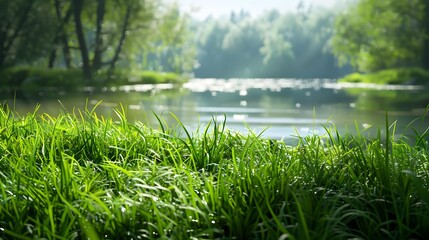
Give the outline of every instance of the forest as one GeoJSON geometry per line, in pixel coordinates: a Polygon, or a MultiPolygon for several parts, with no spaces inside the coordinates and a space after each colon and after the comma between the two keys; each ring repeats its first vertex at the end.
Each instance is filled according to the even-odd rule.
{"type": "Polygon", "coordinates": [[[339,67],[333,54],[330,40],[334,32],[333,25],[335,21],[337,9],[301,7],[297,12],[282,13],[277,10],[268,11],[261,16],[253,17],[244,11],[231,13],[229,17],[215,19],[209,18],[193,25],[197,30],[198,67],[195,71],[195,77],[223,77],[292,78],[338,78],[351,70],[350,66],[339,67]]]}
{"type": "Polygon", "coordinates": [[[45,80],[50,77],[52,81],[61,81],[62,75],[71,75],[67,81],[78,81],[72,78],[84,78],[87,84],[93,84],[97,77],[99,82],[106,81],[108,77],[123,73],[120,71],[114,72],[114,69],[123,69],[127,72],[131,70],[149,70],[160,71],[159,67],[151,70],[147,61],[149,54],[160,56],[173,50],[176,54],[167,58],[170,67],[177,72],[191,71],[188,58],[193,58],[194,54],[193,49],[188,47],[186,38],[188,30],[184,14],[180,12],[177,4],[165,4],[161,1],[155,0],[140,1],[136,0],[101,0],[91,1],[77,0],[73,1],[61,0],[48,1],[42,0],[29,1],[23,0],[12,1],[0,0],[0,7],[0,69],[4,70],[2,82],[8,84],[19,85],[26,81],[25,77],[20,77],[20,73],[30,78],[34,75],[42,75],[45,80]],[[187,51],[190,53],[181,54],[187,51]],[[176,58],[180,56],[180,61],[176,58]]]}
{"type": "MultiPolygon", "coordinates": [[[[145,71],[170,72],[189,77],[208,78],[340,78],[354,71],[360,73],[372,73],[387,69],[417,68],[418,75],[427,77],[428,61],[428,0],[398,1],[388,0],[375,2],[367,0],[353,1],[329,9],[302,4],[293,12],[267,11],[259,16],[252,16],[244,10],[219,18],[209,17],[204,20],[193,19],[190,13],[183,11],[178,4],[156,0],[134,1],[116,0],[72,1],[60,0],[46,1],[42,0],[28,1],[22,0],[12,1],[0,0],[0,19],[2,23],[0,34],[0,67],[3,71],[3,83],[12,85],[19,74],[7,70],[25,66],[42,70],[69,69],[73,74],[77,70],[82,73],[88,85],[94,78],[103,85],[112,75],[130,79],[129,73],[145,71]]],[[[20,84],[27,79],[20,79],[20,84]]]]}

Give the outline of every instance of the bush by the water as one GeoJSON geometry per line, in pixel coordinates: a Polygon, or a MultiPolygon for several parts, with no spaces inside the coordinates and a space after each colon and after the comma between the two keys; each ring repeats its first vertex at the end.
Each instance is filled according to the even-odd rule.
{"type": "Polygon", "coordinates": [[[419,68],[400,68],[398,69],[392,69],[382,70],[377,72],[365,74],[357,73],[353,73],[344,77],[344,78],[340,79],[340,82],[361,82],[366,83],[389,84],[429,84],[429,71],[419,68]]]}
{"type": "Polygon", "coordinates": [[[339,135],[333,126],[327,127],[328,134],[321,136],[298,137],[298,146],[288,146],[285,142],[263,138],[255,134],[244,135],[227,130],[224,122],[212,122],[200,130],[201,134],[193,134],[182,128],[183,135],[159,119],[160,129],[147,128],[143,123],[129,123],[123,110],[116,110],[117,119],[106,119],[97,115],[90,109],[62,114],[56,117],[36,112],[19,117],[5,105],[0,111],[0,239],[188,239],[426,239],[429,235],[429,161],[428,130],[416,134],[412,147],[407,143],[412,137],[398,139],[394,134],[394,126],[379,131],[379,138],[370,140],[364,137],[366,130],[354,135],[339,135]]]}
{"type": "Polygon", "coordinates": [[[22,88],[30,89],[33,88],[41,87],[62,86],[66,88],[71,87],[75,87],[84,86],[85,80],[81,71],[76,69],[71,69],[67,70],[63,69],[51,69],[49,70],[41,68],[31,67],[16,67],[12,68],[6,69],[0,72],[0,82],[3,87],[22,88]]]}
{"type": "Polygon", "coordinates": [[[104,70],[96,71],[90,80],[86,79],[80,69],[49,69],[33,67],[15,67],[0,71],[0,82],[2,87],[13,88],[18,88],[30,90],[53,87],[55,88],[76,89],[86,86],[102,87],[107,86],[115,86],[131,84],[148,84],[171,83],[183,83],[187,78],[174,73],[166,73],[150,71],[145,71],[122,69],[116,69],[111,72],[104,70]]]}

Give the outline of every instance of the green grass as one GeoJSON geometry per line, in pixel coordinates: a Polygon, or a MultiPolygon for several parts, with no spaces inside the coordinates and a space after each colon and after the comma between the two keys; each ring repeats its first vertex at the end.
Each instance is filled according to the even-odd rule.
{"type": "Polygon", "coordinates": [[[149,84],[172,83],[182,83],[186,81],[186,77],[173,73],[164,73],[149,71],[122,69],[116,69],[112,72],[101,70],[94,73],[92,81],[88,82],[83,75],[82,71],[78,69],[50,69],[22,66],[24,67],[16,67],[3,70],[0,73],[0,82],[1,86],[15,89],[18,88],[26,90],[36,90],[49,88],[76,89],[86,86],[104,87],[107,86],[116,86],[132,84],[149,84]]]}
{"type": "Polygon", "coordinates": [[[423,69],[417,68],[400,68],[396,69],[392,69],[382,70],[377,72],[365,74],[355,73],[350,74],[339,80],[341,82],[361,82],[366,83],[389,84],[429,84],[429,72],[423,69]]]}
{"type": "MultiPolygon", "coordinates": [[[[118,109],[116,120],[96,115],[92,109],[78,110],[55,117],[35,112],[21,117],[5,106],[0,111],[0,239],[238,239],[426,239],[429,235],[429,149],[428,142],[429,130],[418,132],[412,137],[395,138],[395,124],[386,123],[386,127],[375,129],[379,134],[374,140],[366,138],[366,130],[357,129],[357,134],[340,136],[334,126],[325,126],[329,133],[322,136],[297,137],[300,142],[295,146],[289,146],[281,141],[263,138],[255,134],[243,135],[227,130],[224,122],[213,121],[199,130],[200,134],[192,133],[183,128],[181,135],[171,126],[167,126],[160,117],[160,129],[147,128],[143,123],[128,123],[124,109],[118,109]]],[[[178,126],[184,126],[179,120],[178,126]]]]}

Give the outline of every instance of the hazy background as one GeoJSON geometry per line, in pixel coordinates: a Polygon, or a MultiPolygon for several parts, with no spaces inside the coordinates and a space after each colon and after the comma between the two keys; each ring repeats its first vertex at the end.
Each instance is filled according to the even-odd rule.
{"type": "Polygon", "coordinates": [[[424,115],[429,99],[427,88],[415,80],[429,69],[427,52],[428,11],[423,0],[385,0],[379,1],[363,0],[325,1],[307,0],[223,1],[171,0],[73,0],[33,0],[0,0],[0,101],[9,103],[21,113],[33,112],[36,105],[41,104],[40,112],[55,115],[62,111],[97,106],[97,112],[103,116],[115,117],[114,109],[122,104],[127,110],[130,120],[138,120],[157,125],[157,120],[152,113],[158,114],[174,125],[178,121],[167,113],[176,114],[191,130],[217,117],[227,116],[228,127],[237,130],[255,129],[262,130],[269,127],[268,136],[279,138],[298,132],[308,135],[312,130],[323,131],[322,124],[335,124],[340,130],[355,125],[362,127],[385,124],[386,111],[404,127],[413,120],[424,115]],[[337,80],[353,72],[375,74],[381,71],[387,71],[370,79],[365,83],[342,83],[337,80]],[[392,77],[405,84],[396,86],[372,84],[381,80],[388,81],[392,77]],[[414,69],[405,76],[402,70],[414,69]]]}
{"type": "Polygon", "coordinates": [[[224,15],[228,15],[232,12],[239,12],[243,10],[256,17],[259,16],[266,11],[275,9],[281,12],[297,12],[300,8],[313,6],[330,8],[335,5],[342,4],[346,1],[330,0],[305,0],[307,1],[299,0],[267,0],[263,1],[255,0],[222,0],[212,1],[190,0],[177,0],[183,10],[190,12],[192,17],[202,20],[210,16],[217,17],[224,15]]]}

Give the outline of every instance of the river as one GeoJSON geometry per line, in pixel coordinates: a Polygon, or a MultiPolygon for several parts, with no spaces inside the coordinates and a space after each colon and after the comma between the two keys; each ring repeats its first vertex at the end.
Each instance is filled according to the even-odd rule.
{"type": "Polygon", "coordinates": [[[114,110],[122,105],[130,122],[141,121],[152,127],[159,127],[155,113],[170,127],[175,128],[178,124],[173,114],[184,124],[189,132],[194,132],[199,128],[204,129],[208,122],[215,120],[221,123],[224,119],[228,129],[246,134],[250,131],[256,134],[262,133],[263,137],[279,139],[291,139],[298,135],[325,134],[325,127],[334,127],[342,133],[348,132],[355,133],[357,127],[360,131],[376,133],[378,125],[384,130],[387,112],[389,124],[396,123],[397,133],[407,133],[414,129],[421,131],[429,126],[429,116],[423,119],[429,103],[429,95],[423,86],[403,85],[392,85],[384,86],[369,84],[338,83],[334,80],[326,79],[193,79],[180,87],[169,84],[125,86],[95,90],[90,88],[77,92],[60,91],[51,89],[34,92],[14,92],[2,90],[0,100],[7,103],[21,115],[34,111],[36,104],[41,104],[38,112],[55,116],[62,112],[72,112],[86,107],[95,108],[96,113],[108,117],[117,118],[114,110]]]}

